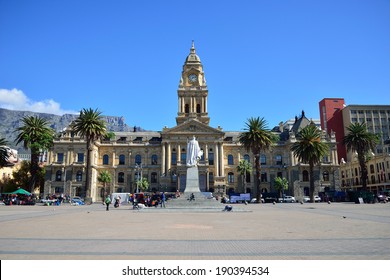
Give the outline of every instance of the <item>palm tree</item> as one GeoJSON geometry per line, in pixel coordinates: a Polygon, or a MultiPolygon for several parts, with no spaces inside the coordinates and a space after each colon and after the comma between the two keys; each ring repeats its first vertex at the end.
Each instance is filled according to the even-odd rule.
{"type": "Polygon", "coordinates": [[[278,192],[282,191],[282,198],[284,198],[284,191],[288,190],[288,180],[286,178],[276,177],[274,183],[275,188],[279,191],[278,192]]]}
{"type": "Polygon", "coordinates": [[[9,155],[8,154],[7,147],[7,143],[5,139],[6,138],[0,138],[0,168],[4,167],[7,163],[9,155]]]}
{"type": "Polygon", "coordinates": [[[91,166],[92,160],[92,152],[95,141],[106,135],[106,124],[102,118],[101,113],[96,109],[94,110],[90,108],[85,110],[85,108],[80,111],[79,117],[72,123],[72,129],[74,133],[78,134],[86,139],[87,151],[86,170],[87,174],[86,179],[86,188],[85,186],[86,200],[88,202],[92,202],[91,193],[92,170],[91,166]]]}
{"type": "Polygon", "coordinates": [[[244,193],[246,193],[245,182],[246,184],[246,177],[247,173],[251,174],[252,172],[252,166],[250,162],[249,162],[245,159],[241,160],[240,161],[238,167],[237,165],[237,170],[242,177],[243,182],[242,184],[244,189],[244,193]]]}
{"type": "Polygon", "coordinates": [[[31,150],[31,162],[29,191],[33,192],[36,187],[37,181],[37,174],[39,170],[39,157],[42,152],[50,148],[53,144],[54,134],[54,130],[49,127],[47,121],[37,116],[28,116],[22,118],[23,125],[15,130],[15,132],[19,132],[15,140],[16,141],[16,145],[23,142],[24,148],[31,150]]]}
{"type": "Polygon", "coordinates": [[[112,182],[112,178],[110,173],[106,170],[103,170],[99,175],[97,179],[99,182],[103,183],[104,190],[104,194],[102,198],[103,200],[103,205],[107,194],[107,189],[106,191],[107,183],[108,183],[112,182]]]}
{"type": "Polygon", "coordinates": [[[248,152],[250,151],[254,154],[256,175],[256,195],[257,203],[260,203],[261,200],[260,179],[261,170],[260,165],[260,155],[261,151],[265,151],[270,149],[273,144],[275,143],[276,139],[275,135],[267,128],[267,123],[265,119],[260,117],[255,118],[251,117],[246,121],[246,127],[239,137],[239,141],[245,148],[248,152]]]}
{"type": "Polygon", "coordinates": [[[346,147],[348,151],[356,152],[361,170],[361,174],[362,190],[366,192],[367,186],[367,179],[368,175],[367,164],[367,156],[370,151],[374,151],[376,146],[379,142],[379,136],[375,134],[368,132],[367,128],[365,123],[351,123],[347,128],[348,133],[343,139],[343,143],[346,147]]]}
{"type": "Polygon", "coordinates": [[[299,161],[309,165],[309,174],[310,186],[309,191],[310,197],[310,201],[314,203],[314,166],[320,163],[324,156],[328,153],[329,147],[325,142],[321,142],[321,131],[312,123],[304,128],[298,133],[297,137],[298,141],[291,146],[291,150],[296,158],[297,157],[299,161]]]}

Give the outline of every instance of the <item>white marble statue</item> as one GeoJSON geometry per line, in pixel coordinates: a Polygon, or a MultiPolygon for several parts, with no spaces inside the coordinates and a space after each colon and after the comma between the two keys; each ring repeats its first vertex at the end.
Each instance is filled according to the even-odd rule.
{"type": "Polygon", "coordinates": [[[190,140],[187,144],[187,148],[186,165],[189,167],[196,166],[199,160],[202,156],[203,155],[203,151],[200,148],[198,142],[195,138],[195,135],[192,140],[190,140]]]}

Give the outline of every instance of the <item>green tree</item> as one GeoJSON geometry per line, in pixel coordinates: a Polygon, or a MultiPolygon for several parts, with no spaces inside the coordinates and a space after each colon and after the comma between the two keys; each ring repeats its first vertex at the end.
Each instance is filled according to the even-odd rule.
{"type": "Polygon", "coordinates": [[[23,126],[19,127],[14,131],[19,133],[18,134],[15,140],[16,141],[16,145],[23,142],[24,148],[29,148],[31,151],[31,159],[30,174],[29,191],[34,192],[35,188],[39,185],[39,181],[37,179],[37,174],[39,170],[39,157],[42,152],[47,150],[52,147],[53,143],[54,135],[54,130],[49,127],[47,121],[39,117],[35,116],[27,116],[22,119],[23,126]]]}
{"type": "Polygon", "coordinates": [[[362,190],[365,191],[367,190],[367,183],[368,173],[367,164],[368,157],[370,152],[375,151],[375,147],[379,142],[379,135],[368,132],[367,128],[365,123],[351,123],[347,128],[348,133],[343,139],[343,143],[346,147],[348,151],[356,152],[361,170],[361,174],[362,190]]]}
{"type": "MultiPolygon", "coordinates": [[[[24,189],[29,185],[30,180],[30,176],[31,162],[29,161],[21,161],[20,166],[21,167],[14,171],[13,170],[12,177],[13,178],[5,180],[3,186],[4,186],[3,191],[6,192],[11,192],[16,190],[20,187],[24,189]]],[[[37,184],[38,186],[42,188],[44,184],[45,170],[43,167],[39,167],[37,173],[37,178],[36,176],[37,184]]]]}
{"type": "Polygon", "coordinates": [[[92,202],[91,194],[92,170],[91,166],[92,160],[92,153],[93,147],[96,141],[105,136],[107,132],[106,129],[106,124],[102,118],[101,113],[96,109],[94,110],[90,108],[86,109],[82,109],[78,118],[73,122],[71,126],[74,133],[78,134],[86,139],[87,150],[86,171],[87,172],[86,181],[85,191],[86,195],[86,201],[90,203],[92,202]]]}
{"type": "Polygon", "coordinates": [[[148,180],[144,177],[141,179],[140,179],[136,182],[137,186],[137,189],[143,192],[147,190],[149,188],[149,184],[148,180]]]}
{"type": "Polygon", "coordinates": [[[5,138],[0,138],[0,168],[6,166],[8,159],[8,152],[6,148],[7,144],[5,138]]]}
{"type": "Polygon", "coordinates": [[[99,182],[103,183],[104,193],[103,198],[102,196],[103,201],[103,205],[106,196],[108,192],[106,188],[108,183],[110,183],[112,182],[112,178],[110,173],[106,170],[105,170],[101,172],[100,173],[97,179],[99,182]]]}
{"type": "Polygon", "coordinates": [[[246,193],[246,189],[245,185],[246,181],[246,177],[248,173],[251,174],[252,172],[252,164],[246,160],[244,159],[239,161],[239,165],[237,166],[237,170],[241,176],[242,178],[242,184],[244,189],[244,193],[246,193]]]}
{"type": "Polygon", "coordinates": [[[261,199],[260,180],[261,169],[260,164],[260,155],[261,151],[266,151],[270,149],[272,145],[276,142],[276,138],[274,134],[268,129],[266,120],[263,118],[252,118],[247,119],[245,130],[239,136],[239,140],[246,150],[253,153],[255,161],[256,178],[256,195],[257,203],[260,203],[261,199]]]}
{"type": "Polygon", "coordinates": [[[275,188],[278,192],[282,192],[282,198],[284,198],[284,191],[288,190],[288,180],[286,178],[276,177],[274,182],[274,186],[275,188]]]}
{"type": "Polygon", "coordinates": [[[309,164],[309,174],[310,186],[309,190],[310,196],[310,201],[314,203],[314,166],[320,163],[324,156],[328,153],[329,147],[326,143],[321,141],[321,131],[312,123],[304,128],[298,133],[297,138],[298,141],[291,146],[291,150],[296,158],[297,157],[300,162],[307,164],[309,164]]]}

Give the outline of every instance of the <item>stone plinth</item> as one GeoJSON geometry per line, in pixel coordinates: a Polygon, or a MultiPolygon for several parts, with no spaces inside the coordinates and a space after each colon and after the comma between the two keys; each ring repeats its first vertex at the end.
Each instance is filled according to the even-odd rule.
{"type": "Polygon", "coordinates": [[[198,168],[197,166],[187,167],[186,186],[184,193],[185,195],[189,195],[193,192],[196,196],[200,194],[199,181],[199,175],[198,168]]]}

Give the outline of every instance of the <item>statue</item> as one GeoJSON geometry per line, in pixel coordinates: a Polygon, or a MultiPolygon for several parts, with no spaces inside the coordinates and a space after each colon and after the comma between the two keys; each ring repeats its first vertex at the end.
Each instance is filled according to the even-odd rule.
{"type": "Polygon", "coordinates": [[[187,145],[187,157],[186,164],[188,167],[197,166],[197,164],[199,160],[202,156],[203,154],[203,152],[200,148],[198,142],[195,138],[195,136],[193,136],[193,139],[188,142],[187,145]]]}

